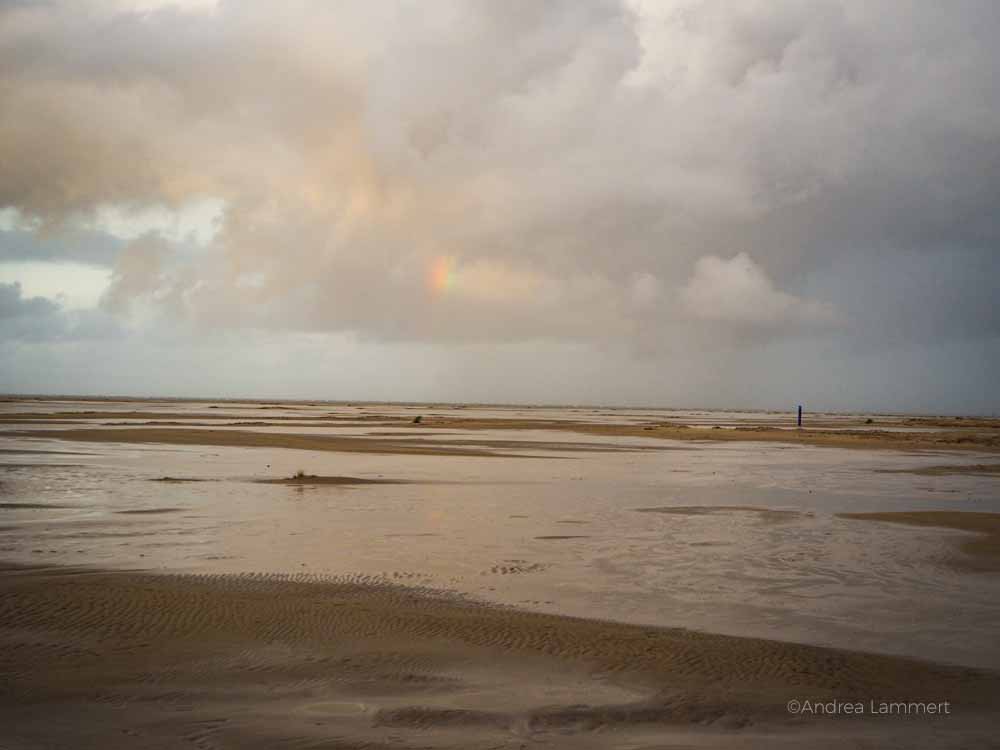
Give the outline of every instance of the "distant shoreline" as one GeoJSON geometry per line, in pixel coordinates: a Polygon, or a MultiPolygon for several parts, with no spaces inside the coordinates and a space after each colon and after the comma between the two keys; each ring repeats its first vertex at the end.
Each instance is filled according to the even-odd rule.
{"type": "Polygon", "coordinates": [[[372,453],[526,457],[521,451],[667,450],[681,448],[675,443],[734,442],[767,442],[865,450],[918,450],[1000,452],[1000,421],[965,420],[951,428],[939,429],[941,419],[929,420],[922,432],[841,428],[834,430],[820,428],[799,430],[765,424],[742,424],[728,428],[699,429],[680,424],[662,422],[629,424],[577,420],[480,418],[453,416],[424,417],[418,426],[411,420],[388,415],[310,418],[309,428],[339,427],[341,422],[356,423],[360,420],[372,427],[418,430],[417,434],[374,434],[354,436],[295,433],[300,424],[284,426],[280,417],[248,423],[220,423],[228,417],[201,414],[184,417],[175,415],[116,414],[112,412],[70,412],[41,415],[0,415],[0,425],[60,425],[60,429],[25,429],[1,431],[0,437],[99,442],[140,443],[258,447],[372,453]],[[503,440],[475,440],[433,435],[438,430],[499,431],[543,430],[607,438],[605,443],[503,440]],[[241,426],[261,427],[286,426],[287,432],[265,432],[234,429],[241,426]],[[132,424],[120,421],[96,426],[85,420],[120,419],[127,417],[144,421],[132,424]],[[622,438],[652,439],[649,444],[624,444],[614,442],[622,438]],[[197,420],[219,420],[215,423],[199,424],[197,420]]]}
{"type": "MultiPolygon", "coordinates": [[[[707,407],[703,406],[670,406],[643,404],[561,403],[538,403],[471,401],[434,401],[346,399],[188,396],[162,396],[152,395],[134,396],[115,394],[58,394],[0,393],[0,403],[12,401],[68,401],[102,403],[185,403],[251,404],[255,406],[317,405],[322,406],[380,406],[436,408],[555,409],[573,409],[630,411],[693,412],[723,413],[796,414],[797,403],[786,408],[759,408],[744,406],[707,407]]],[[[981,419],[1000,419],[1000,414],[995,412],[977,414],[964,412],[884,411],[860,409],[821,409],[811,410],[807,408],[804,413],[808,417],[823,416],[901,417],[926,418],[939,417],[981,419]]]]}

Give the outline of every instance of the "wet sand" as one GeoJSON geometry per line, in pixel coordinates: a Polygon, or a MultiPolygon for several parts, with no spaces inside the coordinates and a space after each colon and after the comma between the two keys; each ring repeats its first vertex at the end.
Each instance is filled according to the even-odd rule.
{"type": "Polygon", "coordinates": [[[388,484],[414,484],[414,480],[375,478],[366,478],[346,476],[325,476],[309,474],[297,474],[289,477],[272,479],[258,479],[253,481],[263,484],[273,484],[293,486],[300,485],[327,485],[342,486],[388,484]]]}
{"type": "MultiPolygon", "coordinates": [[[[462,445],[471,441],[430,439],[401,441],[385,439],[384,433],[362,438],[316,436],[236,431],[234,427],[336,427],[365,424],[396,428],[418,428],[425,431],[542,430],[615,438],[629,437],[675,441],[766,442],[858,449],[979,451],[1000,452],[1000,420],[973,418],[896,418],[871,425],[858,418],[836,420],[820,418],[797,430],[788,420],[742,418],[696,426],[665,420],[621,419],[617,421],[514,416],[462,416],[460,407],[450,407],[448,413],[422,415],[418,425],[408,416],[402,418],[397,412],[268,416],[267,420],[233,422],[231,414],[198,412],[183,413],[130,411],[71,411],[0,414],[0,423],[15,425],[43,424],[80,425],[73,430],[25,430],[0,434],[94,442],[124,442],[272,447],[405,454],[487,455],[496,451],[462,445]],[[117,419],[95,426],[95,420],[117,419]],[[196,429],[205,426],[225,429],[196,429]]],[[[517,441],[476,441],[475,445],[493,449],[519,449],[527,446],[517,441]]],[[[594,450],[594,445],[568,443],[568,450],[594,450]]]]}
{"type": "Polygon", "coordinates": [[[765,508],[749,506],[663,506],[657,507],[636,508],[636,512],[695,516],[734,513],[751,513],[766,521],[777,522],[791,520],[802,515],[799,511],[765,508]]]}
{"type": "Polygon", "coordinates": [[[52,431],[42,430],[25,430],[16,432],[0,433],[0,437],[23,437],[103,443],[107,442],[120,443],[215,446],[295,449],[299,450],[408,455],[449,455],[466,456],[509,455],[489,450],[459,446],[444,447],[413,442],[334,436],[325,436],[221,430],[173,428],[87,428],[52,431]]]}
{"type": "Polygon", "coordinates": [[[430,428],[442,427],[452,429],[538,429],[563,430],[594,435],[644,437],[685,441],[758,441],[846,448],[906,450],[936,448],[957,450],[1000,451],[1000,422],[993,420],[931,420],[925,425],[915,418],[906,420],[907,427],[926,427],[926,431],[904,432],[896,430],[861,429],[864,425],[860,423],[851,428],[826,429],[822,421],[804,429],[783,428],[770,422],[757,423],[738,421],[728,428],[715,424],[716,429],[697,429],[686,424],[659,421],[643,424],[622,424],[553,420],[537,420],[486,418],[472,419],[446,416],[423,420],[422,424],[430,428]],[[946,424],[948,429],[934,430],[946,424]]]}
{"type": "Polygon", "coordinates": [[[164,476],[152,478],[148,481],[154,482],[171,484],[198,483],[212,481],[211,479],[192,477],[183,477],[164,476]]]}
{"type": "Polygon", "coordinates": [[[849,738],[878,745],[889,738],[910,747],[987,746],[1000,704],[1000,673],[771,641],[546,615],[480,604],[423,590],[302,576],[187,576],[63,569],[6,568],[0,577],[0,670],[7,678],[0,689],[0,718],[6,741],[24,747],[456,747],[651,748],[682,740],[685,747],[842,747],[849,738]],[[791,716],[785,707],[788,701],[929,701],[949,703],[948,716],[791,716]]]}
{"type": "Polygon", "coordinates": [[[925,476],[969,475],[976,476],[995,476],[1000,477],[1000,463],[993,464],[947,465],[941,465],[902,469],[877,469],[882,473],[907,473],[925,476]]]}
{"type": "Polygon", "coordinates": [[[1000,652],[994,642],[999,587],[996,524],[990,513],[949,513],[940,509],[999,510],[992,459],[1000,424],[989,420],[823,415],[798,432],[788,415],[627,410],[378,405],[111,402],[84,407],[11,400],[0,417],[11,461],[1,460],[0,595],[0,747],[628,748],[697,747],[990,747],[1000,706],[1000,652]],[[791,716],[787,701],[910,701],[951,702],[950,716],[791,716]],[[948,532],[857,522],[856,518],[962,529],[952,555],[948,532]],[[935,510],[897,514],[896,507],[935,510]]]}
{"type": "Polygon", "coordinates": [[[837,514],[842,518],[893,523],[914,526],[948,529],[969,532],[977,536],[961,542],[960,548],[968,557],[955,559],[951,561],[956,567],[992,571],[1000,571],[1000,513],[988,513],[945,511],[912,511],[906,512],[851,513],[837,514]]]}
{"type": "Polygon", "coordinates": [[[356,437],[336,435],[317,435],[204,429],[135,427],[131,428],[88,428],[57,430],[24,430],[0,433],[0,438],[35,438],[84,442],[220,446],[258,448],[273,448],[350,453],[366,453],[388,455],[476,456],[538,458],[540,454],[516,453],[510,451],[600,452],[626,450],[669,450],[669,447],[653,447],[646,445],[632,445],[529,441],[521,440],[494,440],[406,438],[356,437]]]}

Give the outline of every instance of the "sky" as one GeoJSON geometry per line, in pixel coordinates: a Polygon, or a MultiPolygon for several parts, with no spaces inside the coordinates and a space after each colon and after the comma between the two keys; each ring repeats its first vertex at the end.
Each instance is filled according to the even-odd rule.
{"type": "Polygon", "coordinates": [[[937,3],[900,0],[609,0],[257,1],[0,0],[0,392],[794,409],[983,414],[1000,413],[1000,4],[990,0],[937,3]]]}

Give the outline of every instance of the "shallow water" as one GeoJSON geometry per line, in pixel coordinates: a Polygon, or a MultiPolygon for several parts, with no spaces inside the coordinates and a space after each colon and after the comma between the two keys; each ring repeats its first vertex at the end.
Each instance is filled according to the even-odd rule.
{"type": "MultiPolygon", "coordinates": [[[[0,447],[0,559],[25,563],[227,572],[288,572],[375,578],[456,590],[484,599],[546,611],[903,654],[981,666],[1000,667],[994,624],[1000,620],[1000,574],[962,572],[949,565],[963,532],[837,519],[837,512],[938,509],[1000,512],[1000,479],[991,476],[886,474],[875,470],[996,462],[994,456],[969,453],[869,451],[759,443],[676,442],[628,437],[618,438],[533,430],[434,431],[432,438],[522,441],[538,444],[509,450],[511,457],[387,455],[205,446],[166,446],[4,438],[0,447]],[[288,476],[300,468],[311,474],[411,480],[413,484],[348,486],[281,486],[253,481],[288,476]],[[600,452],[559,450],[569,443],[608,449],[600,452]],[[164,476],[210,481],[154,482],[164,476]],[[745,507],[784,510],[790,513],[761,513],[745,507]]],[[[47,402],[4,404],[7,413],[73,410],[170,412],[182,417],[213,412],[240,420],[274,417],[445,414],[632,422],[675,417],[646,410],[495,409],[486,407],[245,405],[172,402],[100,404],[47,402]]],[[[404,439],[428,437],[420,428],[390,428],[373,421],[330,426],[269,425],[258,430],[361,436],[390,431],[404,439]]],[[[789,415],[675,412],[687,420],[780,421],[789,415]]]]}

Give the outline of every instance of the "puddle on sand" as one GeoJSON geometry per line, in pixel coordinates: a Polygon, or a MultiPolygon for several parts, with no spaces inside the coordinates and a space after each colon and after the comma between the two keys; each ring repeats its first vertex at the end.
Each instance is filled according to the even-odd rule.
{"type": "MultiPolygon", "coordinates": [[[[995,457],[972,454],[900,453],[746,443],[685,443],[685,450],[559,453],[550,446],[570,442],[605,442],[619,447],[645,441],[529,430],[462,432],[469,440],[535,440],[550,447],[531,451],[569,460],[550,461],[509,457],[382,455],[255,448],[82,443],[7,438],[0,459],[0,554],[5,561],[187,571],[304,573],[369,581],[414,582],[547,611],[904,654],[1000,668],[994,625],[1000,618],[1000,575],[958,573],[943,562],[966,536],[956,532],[836,519],[835,513],[940,509],[1000,512],[1000,484],[995,476],[913,474],[923,466],[995,463],[995,457]],[[322,477],[399,478],[413,484],[270,484],[247,481],[285,479],[299,470],[322,477]]],[[[442,413],[447,410],[318,406],[287,407],[288,416],[331,413],[354,418],[442,413]]],[[[522,410],[536,417],[636,422],[651,418],[648,411],[522,410]]],[[[219,403],[218,413],[281,416],[283,408],[219,403]]],[[[206,404],[170,403],[152,406],[128,404],[128,411],[144,408],[181,414],[207,413],[206,404]]]]}

